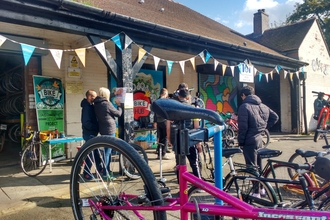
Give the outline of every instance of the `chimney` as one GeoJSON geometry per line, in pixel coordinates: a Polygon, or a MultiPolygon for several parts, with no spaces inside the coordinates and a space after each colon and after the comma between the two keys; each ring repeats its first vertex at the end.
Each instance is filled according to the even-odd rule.
{"type": "Polygon", "coordinates": [[[254,14],[254,36],[259,36],[263,34],[265,30],[269,29],[269,15],[265,13],[265,9],[259,9],[257,13],[254,14]]]}

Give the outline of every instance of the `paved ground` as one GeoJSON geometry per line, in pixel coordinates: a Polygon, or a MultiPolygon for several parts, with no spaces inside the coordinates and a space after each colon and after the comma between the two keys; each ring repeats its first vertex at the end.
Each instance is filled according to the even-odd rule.
{"type": "MultiPolygon", "coordinates": [[[[64,160],[53,165],[53,172],[49,174],[49,167],[39,176],[35,178],[27,177],[21,170],[18,161],[19,161],[18,148],[13,145],[4,149],[4,152],[0,153],[0,218],[9,219],[14,219],[12,215],[21,211],[54,204],[60,200],[68,202],[69,198],[69,181],[72,162],[69,160],[64,160]]],[[[305,136],[278,134],[272,134],[271,143],[268,148],[282,150],[283,154],[278,159],[287,161],[294,151],[298,148],[313,150],[320,150],[324,143],[322,140],[317,143],[312,142],[312,136],[305,136]]],[[[156,158],[155,149],[147,150],[148,154],[149,164],[155,175],[159,177],[159,162],[156,158]]],[[[163,161],[163,170],[172,173],[174,165],[174,153],[168,154],[172,160],[163,161]]],[[[242,162],[243,157],[240,155],[234,156],[234,161],[238,161],[242,162]]],[[[178,216],[169,214],[169,219],[178,219],[178,216]]],[[[178,187],[173,187],[174,192],[178,187]]],[[[224,173],[228,172],[224,169],[224,173]]],[[[25,219],[32,219],[28,217],[25,219]]],[[[171,182],[175,182],[173,179],[171,182]]]]}

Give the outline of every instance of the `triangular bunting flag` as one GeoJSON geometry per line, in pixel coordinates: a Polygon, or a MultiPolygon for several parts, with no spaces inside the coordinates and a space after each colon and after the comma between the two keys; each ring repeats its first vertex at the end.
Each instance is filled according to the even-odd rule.
{"type": "Polygon", "coordinates": [[[157,70],[159,62],[160,62],[160,58],[159,58],[155,56],[153,56],[154,60],[155,70],[157,70]]]}
{"type": "Polygon", "coordinates": [[[33,46],[21,43],[20,46],[21,44],[21,48],[22,50],[25,63],[25,67],[27,65],[35,49],[35,47],[33,46]]]}
{"type": "Polygon", "coordinates": [[[3,37],[5,36],[0,35],[0,48],[4,42],[5,42],[7,38],[3,37]]]}
{"type": "Polygon", "coordinates": [[[75,50],[76,53],[83,65],[85,68],[86,54],[86,48],[80,48],[75,50]]]}
{"type": "Polygon", "coordinates": [[[202,59],[203,63],[205,63],[204,51],[200,52],[202,53],[199,53],[200,58],[202,59]]]}
{"type": "Polygon", "coordinates": [[[280,65],[277,65],[275,68],[278,74],[279,74],[279,73],[282,68],[280,65]]]}
{"type": "Polygon", "coordinates": [[[285,70],[284,71],[284,79],[285,79],[288,72],[285,70]]]}
{"type": "Polygon", "coordinates": [[[101,54],[106,61],[107,58],[105,50],[105,45],[103,41],[102,43],[96,44],[95,47],[99,52],[100,54],[101,52],[101,54]]]}
{"type": "Polygon", "coordinates": [[[238,69],[239,69],[239,73],[243,72],[242,71],[242,65],[244,64],[241,63],[237,65],[238,69]]]}
{"type": "Polygon", "coordinates": [[[193,58],[190,58],[190,61],[192,65],[194,70],[195,70],[195,57],[191,57],[193,58]]]}
{"type": "Polygon", "coordinates": [[[122,46],[120,38],[120,34],[118,34],[111,38],[111,39],[116,45],[120,50],[122,50],[122,46]]]}
{"type": "Polygon", "coordinates": [[[261,72],[259,72],[259,83],[261,81],[263,73],[261,72]]]}
{"type": "Polygon", "coordinates": [[[299,80],[299,71],[297,71],[295,72],[298,80],[299,80]]]}
{"type": "Polygon", "coordinates": [[[219,64],[219,63],[215,58],[214,61],[214,71],[216,71],[217,67],[219,64]]]}
{"type": "Polygon", "coordinates": [[[251,61],[249,59],[245,59],[247,60],[244,60],[244,63],[249,66],[252,65],[251,61]]]}
{"type": "Polygon", "coordinates": [[[290,81],[294,80],[293,79],[293,73],[292,72],[288,73],[290,74],[290,81]]]}
{"type": "Polygon", "coordinates": [[[265,77],[268,84],[268,74],[265,74],[265,77]]]}
{"type": "Polygon", "coordinates": [[[179,61],[180,66],[183,73],[184,74],[185,74],[184,69],[185,65],[185,61],[179,61]]]}
{"type": "Polygon", "coordinates": [[[62,56],[63,52],[63,50],[51,49],[50,50],[50,51],[59,69],[60,69],[62,56]]]}
{"type": "Polygon", "coordinates": [[[233,78],[234,76],[234,70],[235,66],[230,66],[232,74],[233,78]]]}
{"type": "Polygon", "coordinates": [[[253,75],[256,76],[257,72],[258,72],[256,68],[253,66],[253,75]]]}
{"type": "Polygon", "coordinates": [[[174,61],[168,61],[167,59],[166,63],[167,61],[168,71],[169,76],[170,75],[172,70],[172,68],[174,61]]]}
{"type": "Polygon", "coordinates": [[[304,75],[304,68],[303,66],[301,70],[303,75],[304,75]]]}
{"type": "Polygon", "coordinates": [[[205,60],[206,64],[211,56],[211,54],[207,51],[206,50],[205,60]]]}
{"type": "Polygon", "coordinates": [[[145,51],[144,49],[139,47],[138,56],[138,62],[140,62],[142,58],[143,58],[146,53],[146,49],[145,51]]]}
{"type": "Polygon", "coordinates": [[[271,78],[273,81],[273,70],[269,73],[271,78]]]}
{"type": "Polygon", "coordinates": [[[222,64],[222,75],[224,76],[227,66],[228,65],[222,64]]]}
{"type": "Polygon", "coordinates": [[[133,42],[131,38],[129,36],[125,35],[125,42],[124,49],[125,49],[133,42]]]}

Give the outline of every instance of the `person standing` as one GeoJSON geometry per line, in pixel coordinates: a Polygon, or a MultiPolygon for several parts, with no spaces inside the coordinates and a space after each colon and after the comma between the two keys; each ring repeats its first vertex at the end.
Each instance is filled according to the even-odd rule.
{"type": "MultiPolygon", "coordinates": [[[[167,126],[167,120],[160,116],[155,114],[154,117],[154,126],[157,130],[157,134],[158,142],[161,143],[157,145],[157,149],[156,151],[158,155],[157,159],[161,158],[160,157],[160,147],[162,150],[162,159],[166,160],[170,159],[166,156],[168,144],[167,133],[166,124],[167,126]]],[[[169,98],[168,97],[168,91],[166,88],[162,88],[160,92],[160,96],[159,99],[169,98]]]]}
{"type": "Polygon", "coordinates": [[[321,109],[326,105],[327,105],[327,101],[324,98],[324,93],[319,93],[317,99],[315,99],[314,104],[314,114],[313,118],[316,120],[318,120],[321,109]]]}
{"type": "MultiPolygon", "coordinates": [[[[115,100],[117,107],[116,109],[110,101],[110,90],[104,87],[99,88],[99,95],[94,100],[94,108],[96,116],[98,123],[99,131],[101,135],[109,135],[115,137],[116,129],[116,124],[115,117],[120,117],[122,113],[122,109],[121,109],[119,100],[115,100]]],[[[113,179],[113,172],[109,169],[111,156],[111,148],[104,148],[104,158],[103,177],[113,179]]]]}
{"type": "MultiPolygon", "coordinates": [[[[82,110],[81,115],[82,131],[83,139],[86,141],[98,135],[99,130],[98,123],[94,110],[93,100],[97,97],[97,93],[93,90],[88,90],[86,93],[86,98],[84,98],[81,102],[81,106],[82,110]]],[[[91,170],[90,170],[92,162],[94,159],[96,164],[99,163],[100,159],[99,154],[96,152],[93,153],[88,156],[90,157],[85,160],[86,165],[85,165],[83,174],[85,179],[88,180],[92,179],[91,170]]]]}
{"type": "MultiPolygon", "coordinates": [[[[257,150],[262,147],[262,137],[261,135],[264,130],[270,128],[277,122],[279,118],[277,114],[267,106],[263,104],[261,100],[258,96],[254,95],[254,88],[250,86],[245,86],[240,90],[240,94],[243,101],[242,105],[238,108],[238,141],[239,145],[243,150],[243,154],[247,165],[262,166],[261,161],[257,157],[257,150]]],[[[259,189],[257,187],[255,191],[255,196],[260,197],[259,189]]]]}

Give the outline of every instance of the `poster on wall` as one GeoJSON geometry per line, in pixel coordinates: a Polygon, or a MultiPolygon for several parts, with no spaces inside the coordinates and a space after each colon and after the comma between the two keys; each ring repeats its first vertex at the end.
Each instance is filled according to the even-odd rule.
{"type": "MultiPolygon", "coordinates": [[[[57,128],[59,132],[64,132],[64,91],[62,83],[60,79],[41,76],[33,76],[35,103],[37,117],[38,131],[53,131],[57,128]]],[[[53,158],[65,155],[64,148],[64,144],[57,144],[52,150],[52,156],[53,158]]]]}

